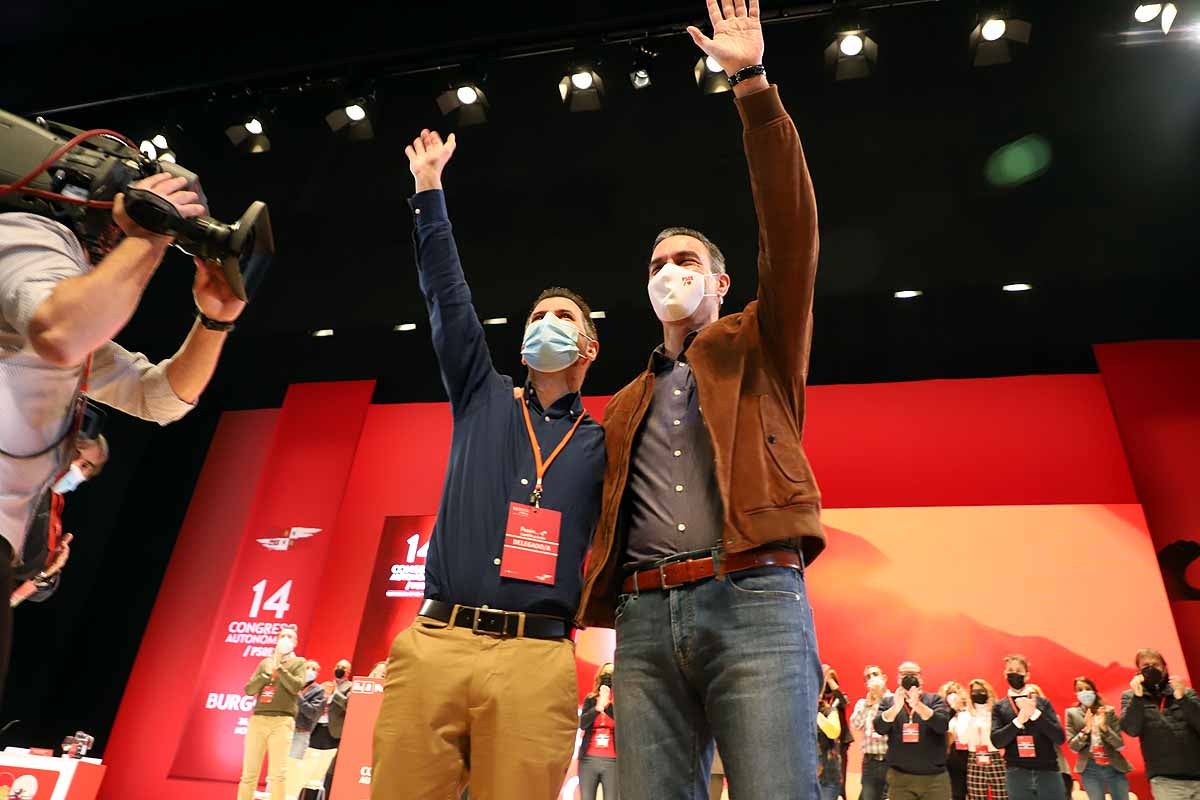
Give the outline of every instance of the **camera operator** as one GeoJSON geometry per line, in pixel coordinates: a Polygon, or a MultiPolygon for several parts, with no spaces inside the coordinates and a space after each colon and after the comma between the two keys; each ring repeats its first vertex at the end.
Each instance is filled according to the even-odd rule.
{"type": "MultiPolygon", "coordinates": [[[[197,260],[193,292],[198,318],[176,355],[156,365],[110,341],[134,314],[144,290],[173,240],[141,228],[126,214],[122,195],[117,196],[106,234],[85,237],[46,216],[18,211],[0,213],[0,407],[6,410],[0,417],[0,585],[11,585],[16,553],[20,554],[40,494],[65,473],[78,425],[77,404],[81,393],[130,414],[164,424],[177,420],[191,409],[211,377],[227,334],[245,304],[234,295],[218,265],[197,260]]],[[[187,190],[187,179],[160,173],[133,184],[163,197],[187,219],[204,215],[198,192],[187,190]]],[[[11,632],[11,612],[6,605],[0,615],[0,688],[6,673],[11,632]]]]}

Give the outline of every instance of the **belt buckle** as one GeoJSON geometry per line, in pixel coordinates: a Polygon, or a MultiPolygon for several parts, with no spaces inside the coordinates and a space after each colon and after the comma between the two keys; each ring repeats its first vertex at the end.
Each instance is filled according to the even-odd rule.
{"type": "Polygon", "coordinates": [[[473,623],[471,629],[472,633],[476,635],[486,635],[498,638],[504,638],[506,634],[503,621],[508,613],[502,610],[475,608],[474,611],[473,623]],[[486,630],[481,630],[479,626],[483,614],[489,614],[498,617],[502,620],[499,632],[495,632],[486,630]]]}
{"type": "Polygon", "coordinates": [[[657,568],[660,579],[660,590],[664,591],[684,585],[684,583],[670,584],[668,583],[665,572],[665,568],[671,564],[684,562],[672,562],[668,563],[664,562],[659,564],[657,568]]]}

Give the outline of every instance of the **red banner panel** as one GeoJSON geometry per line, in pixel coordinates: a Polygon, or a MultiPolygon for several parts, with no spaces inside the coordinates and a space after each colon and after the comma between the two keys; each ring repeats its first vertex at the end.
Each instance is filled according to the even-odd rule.
{"type": "Polygon", "coordinates": [[[424,595],[425,559],[436,515],[405,517],[390,517],[386,519],[372,575],[365,611],[360,624],[359,635],[352,662],[363,672],[376,662],[386,660],[392,640],[415,619],[424,595]]]}

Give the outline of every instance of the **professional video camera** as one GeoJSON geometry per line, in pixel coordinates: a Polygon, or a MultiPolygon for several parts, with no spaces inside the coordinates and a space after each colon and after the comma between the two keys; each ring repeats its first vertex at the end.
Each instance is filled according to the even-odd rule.
{"type": "Polygon", "coordinates": [[[34,123],[0,110],[0,211],[22,211],[42,215],[67,225],[91,251],[110,245],[113,231],[112,209],[115,196],[123,192],[127,215],[148,231],[175,237],[175,245],[188,254],[221,263],[230,286],[239,298],[247,300],[263,277],[275,252],[267,204],[255,201],[235,224],[226,224],[209,217],[184,219],[173,205],[151,191],[130,188],[130,184],[161,171],[188,179],[190,190],[203,194],[196,175],[176,164],[147,158],[132,142],[116,132],[105,130],[83,131],[39,118],[34,123]]]}

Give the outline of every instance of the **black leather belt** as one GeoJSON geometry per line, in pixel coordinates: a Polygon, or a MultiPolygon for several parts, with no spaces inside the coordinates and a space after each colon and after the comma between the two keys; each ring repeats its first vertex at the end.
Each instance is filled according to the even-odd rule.
{"type": "Polygon", "coordinates": [[[569,638],[574,627],[568,620],[556,617],[486,608],[478,608],[427,599],[420,606],[419,615],[467,629],[476,634],[507,638],[524,637],[528,638],[549,639],[569,638]]]}

